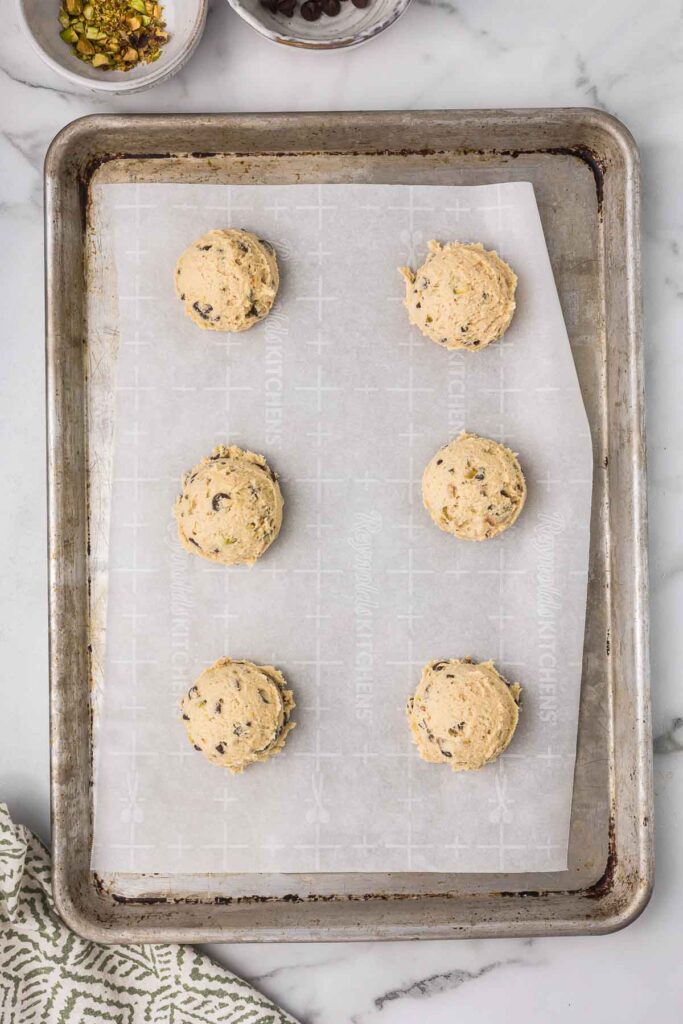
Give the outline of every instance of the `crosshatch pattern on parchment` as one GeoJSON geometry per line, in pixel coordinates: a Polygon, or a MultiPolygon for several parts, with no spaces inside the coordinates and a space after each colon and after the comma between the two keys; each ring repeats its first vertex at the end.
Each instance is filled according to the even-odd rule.
{"type": "Polygon", "coordinates": [[[592,472],[590,437],[531,185],[518,183],[477,187],[333,185],[269,186],[103,185],[93,199],[112,226],[119,302],[104,681],[97,734],[95,868],[124,871],[553,871],[566,866],[583,642],[592,472]],[[280,538],[252,569],[216,566],[186,554],[177,541],[171,510],[182,473],[219,443],[233,443],[264,453],[281,478],[286,513],[280,538]],[[410,741],[403,708],[426,660],[466,656],[493,658],[507,678],[523,684],[523,706],[517,735],[503,758],[479,773],[459,774],[420,761],[410,741]],[[505,339],[476,354],[443,351],[407,323],[397,265],[421,263],[429,238],[480,241],[509,261],[519,275],[518,310],[505,339]],[[188,744],[176,704],[201,669],[223,655],[278,665],[295,691],[297,726],[281,755],[236,777],[211,766],[188,744]],[[458,541],[436,529],[421,504],[420,475],[435,449],[465,428],[503,441],[519,452],[530,493],[517,526],[483,545],[458,541]],[[272,241],[278,252],[283,283],[274,311],[263,323],[241,336],[199,331],[173,294],[173,263],[184,248],[207,229],[243,226],[272,241]]]}

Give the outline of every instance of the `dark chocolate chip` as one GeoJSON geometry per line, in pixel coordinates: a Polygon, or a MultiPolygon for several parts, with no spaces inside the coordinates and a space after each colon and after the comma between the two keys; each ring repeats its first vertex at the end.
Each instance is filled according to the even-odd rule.
{"type": "Polygon", "coordinates": [[[223,703],[223,699],[222,698],[217,701],[217,702],[215,706],[215,714],[220,714],[222,710],[223,703]]]}
{"type": "Polygon", "coordinates": [[[225,747],[223,743],[221,742],[215,746],[215,750],[220,754],[223,754],[225,751],[225,747]]]}
{"type": "Polygon", "coordinates": [[[314,0],[305,0],[301,7],[300,12],[303,18],[308,21],[311,22],[318,20],[321,16],[321,8],[319,3],[314,0]]]}
{"type": "Polygon", "coordinates": [[[198,247],[200,251],[208,251],[212,249],[212,245],[211,244],[207,244],[207,245],[200,246],[198,247]]]}
{"type": "Polygon", "coordinates": [[[274,14],[277,10],[278,6],[277,0],[260,0],[262,6],[270,12],[274,14]]]}
{"type": "Polygon", "coordinates": [[[230,499],[230,495],[224,492],[218,492],[213,496],[211,504],[212,504],[212,509],[216,512],[223,510],[230,499]]]}
{"type": "Polygon", "coordinates": [[[279,0],[278,5],[278,12],[282,14],[286,17],[291,17],[294,13],[296,9],[296,0],[279,0]]]}
{"type": "Polygon", "coordinates": [[[321,5],[323,13],[329,17],[333,17],[339,14],[341,7],[340,0],[322,0],[321,5]]]}
{"type": "MultiPolygon", "coordinates": [[[[439,747],[439,749],[442,755],[447,758],[452,758],[452,753],[443,749],[443,748],[439,747]]],[[[354,4],[357,0],[353,0],[354,4]]]]}
{"type": "Polygon", "coordinates": [[[182,717],[183,719],[188,721],[190,720],[188,715],[183,713],[182,717]]]}
{"type": "Polygon", "coordinates": [[[443,459],[438,459],[436,463],[437,465],[441,465],[443,463],[443,459]]]}
{"type": "Polygon", "coordinates": [[[247,310],[246,316],[249,318],[258,316],[258,310],[256,306],[252,304],[252,305],[248,311],[247,310]]]}
{"type": "Polygon", "coordinates": [[[200,745],[194,744],[194,749],[201,751],[202,749],[202,747],[200,745]]]}
{"type": "Polygon", "coordinates": [[[199,549],[201,550],[201,546],[191,537],[187,537],[188,541],[199,549]]]}
{"type": "Polygon", "coordinates": [[[192,304],[192,307],[202,319],[206,320],[210,319],[210,315],[213,310],[213,305],[206,303],[202,304],[197,301],[192,304]]]}

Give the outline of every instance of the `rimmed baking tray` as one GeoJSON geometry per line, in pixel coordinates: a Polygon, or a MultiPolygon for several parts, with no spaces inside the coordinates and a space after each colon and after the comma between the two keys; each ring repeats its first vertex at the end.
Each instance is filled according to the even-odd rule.
{"type": "Polygon", "coordinates": [[[627,924],[646,906],[653,880],[650,716],[648,685],[646,507],[641,345],[638,156],[630,135],[619,122],[597,110],[556,110],[254,115],[93,116],[74,122],[57,135],[48,153],[45,171],[46,211],[52,778],[54,889],[59,910],[75,931],[101,941],[204,941],[470,937],[605,932],[627,924]],[[92,567],[88,536],[100,484],[89,472],[88,345],[86,233],[90,190],[93,182],[374,182],[478,184],[513,179],[533,181],[591,428],[595,465],[588,598],[579,731],[568,870],[531,874],[236,874],[95,876],[90,869],[92,833],[92,567]]]}

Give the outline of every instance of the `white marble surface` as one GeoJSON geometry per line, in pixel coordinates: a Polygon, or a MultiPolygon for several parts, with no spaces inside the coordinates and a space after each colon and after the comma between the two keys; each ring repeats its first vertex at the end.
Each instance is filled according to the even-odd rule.
{"type": "Polygon", "coordinates": [[[8,801],[14,817],[49,837],[42,254],[42,161],[47,144],[61,126],[84,113],[104,111],[219,111],[575,105],[602,106],[626,121],[640,145],[645,183],[644,248],[652,586],[652,673],[655,723],[658,884],[646,914],[624,932],[603,938],[342,945],[214,946],[215,956],[256,983],[307,1024],[435,1022],[516,1021],[665,1022],[681,1020],[683,998],[679,945],[683,902],[679,852],[683,846],[683,695],[679,682],[683,651],[683,408],[683,201],[680,185],[683,147],[683,14],[679,0],[578,0],[562,5],[539,0],[416,0],[404,18],[381,38],[356,52],[313,54],[276,49],[239,20],[223,0],[213,0],[206,34],[192,62],[173,80],[151,92],[119,100],[103,99],[69,89],[39,62],[17,29],[11,0],[2,0],[3,26],[0,41],[0,192],[2,323],[0,347],[0,461],[4,494],[0,507],[0,652],[3,664],[0,704],[0,798],[8,801]]]}

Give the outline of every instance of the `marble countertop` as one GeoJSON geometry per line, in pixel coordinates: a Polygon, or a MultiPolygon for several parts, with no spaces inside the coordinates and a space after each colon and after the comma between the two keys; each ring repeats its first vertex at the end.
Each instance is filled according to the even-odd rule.
{"type": "Polygon", "coordinates": [[[652,638],[658,884],[650,906],[639,920],[620,934],[596,938],[328,945],[219,946],[210,951],[308,1024],[397,1024],[427,1020],[435,1024],[500,1019],[526,1022],[676,1020],[683,1005],[683,975],[680,969],[680,925],[683,909],[679,851],[683,846],[683,698],[679,684],[683,647],[680,611],[683,606],[683,408],[683,194],[679,186],[683,152],[683,13],[679,0],[579,0],[561,5],[532,0],[415,0],[403,19],[379,39],[356,51],[320,54],[277,48],[258,36],[221,0],[212,0],[206,34],[191,62],[173,79],[152,91],[126,98],[102,98],[68,87],[42,64],[21,35],[9,3],[3,5],[5,29],[0,39],[1,273],[3,320],[0,366],[0,453],[4,498],[0,506],[0,650],[4,664],[0,724],[0,798],[8,802],[14,818],[49,838],[49,817],[42,266],[42,162],[47,145],[62,125],[86,113],[108,111],[237,111],[584,105],[600,107],[620,117],[634,133],[642,155],[644,182],[644,262],[651,544],[652,638]]]}

